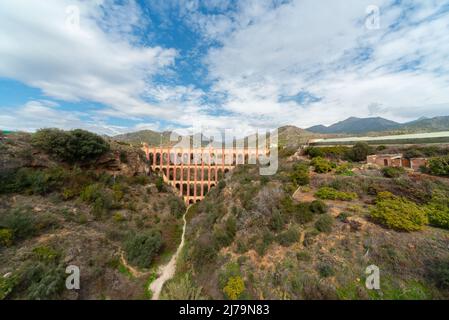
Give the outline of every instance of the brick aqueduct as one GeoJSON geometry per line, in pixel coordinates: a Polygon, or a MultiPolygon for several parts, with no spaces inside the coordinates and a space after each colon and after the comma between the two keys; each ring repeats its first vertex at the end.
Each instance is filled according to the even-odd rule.
{"type": "Polygon", "coordinates": [[[269,153],[268,149],[263,150],[246,148],[215,148],[211,147],[197,148],[165,147],[151,147],[144,143],[142,149],[144,151],[152,171],[162,173],[163,178],[166,183],[176,188],[186,204],[189,204],[201,201],[211,188],[215,187],[221,178],[238,164],[255,164],[260,155],[266,155],[269,153]]]}

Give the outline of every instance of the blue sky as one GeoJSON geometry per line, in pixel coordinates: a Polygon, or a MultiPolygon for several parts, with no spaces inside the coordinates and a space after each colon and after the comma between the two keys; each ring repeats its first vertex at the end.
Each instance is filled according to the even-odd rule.
{"type": "Polygon", "coordinates": [[[3,0],[0,4],[0,128],[31,131],[44,127],[82,128],[110,135],[143,129],[164,130],[205,127],[215,129],[232,128],[244,135],[258,128],[271,128],[288,124],[306,127],[317,124],[330,124],[352,116],[380,116],[403,122],[423,116],[449,115],[449,1],[351,0],[249,0],[245,1],[153,0],[45,0],[3,0]]]}

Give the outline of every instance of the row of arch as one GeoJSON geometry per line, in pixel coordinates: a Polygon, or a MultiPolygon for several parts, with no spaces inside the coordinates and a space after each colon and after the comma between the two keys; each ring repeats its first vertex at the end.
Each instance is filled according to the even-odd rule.
{"type": "Polygon", "coordinates": [[[199,167],[196,168],[192,167],[183,168],[179,167],[171,168],[162,168],[156,167],[154,172],[162,172],[169,181],[186,181],[190,180],[207,181],[217,181],[223,179],[225,174],[229,172],[229,168],[221,168],[207,167],[203,168],[199,167]]]}
{"type": "Polygon", "coordinates": [[[222,165],[252,164],[256,164],[257,156],[256,154],[232,153],[219,153],[215,155],[214,153],[189,153],[179,153],[175,153],[157,152],[155,153],[149,153],[149,163],[151,166],[155,165],[159,166],[164,165],[180,165],[182,164],[187,165],[191,164],[222,165]]]}

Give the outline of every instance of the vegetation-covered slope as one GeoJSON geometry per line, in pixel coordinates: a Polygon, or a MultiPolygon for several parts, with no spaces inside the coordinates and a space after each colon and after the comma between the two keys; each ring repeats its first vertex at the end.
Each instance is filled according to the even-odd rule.
{"type": "Polygon", "coordinates": [[[220,299],[436,299],[449,298],[449,231],[444,223],[432,223],[431,216],[438,217],[440,222],[449,218],[449,183],[447,179],[403,171],[391,178],[386,177],[381,170],[357,163],[340,160],[343,153],[336,152],[333,161],[318,157],[312,160],[294,156],[281,159],[280,171],[273,177],[261,177],[256,166],[240,166],[201,202],[190,209],[187,231],[187,244],[177,270],[178,276],[165,287],[163,295],[168,298],[185,298],[184,294],[220,299]],[[365,287],[366,268],[373,264],[380,268],[381,290],[370,290],[365,287]]]}
{"type": "Polygon", "coordinates": [[[66,148],[68,132],[57,131],[41,132],[33,136],[26,134],[12,135],[0,142],[1,167],[0,206],[0,299],[139,299],[147,297],[146,281],[152,277],[155,266],[166,261],[175,250],[180,240],[182,220],[181,216],[185,209],[183,202],[161,183],[158,177],[145,175],[145,163],[139,150],[125,145],[104,141],[97,136],[83,132],[75,142],[85,146],[77,149],[84,156],[82,161],[61,161],[59,153],[47,148],[46,140],[37,139],[44,134],[54,135],[60,143],[55,145],[55,140],[47,140],[56,148],[66,148]],[[70,265],[79,266],[81,275],[81,289],[72,291],[65,288],[66,268],[70,265]],[[89,149],[90,140],[105,146],[102,152],[98,153],[99,148],[89,149]]]}

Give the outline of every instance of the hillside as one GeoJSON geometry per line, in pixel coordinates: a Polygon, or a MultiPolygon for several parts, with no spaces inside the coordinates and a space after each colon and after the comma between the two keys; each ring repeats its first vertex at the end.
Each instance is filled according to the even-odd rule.
{"type": "Polygon", "coordinates": [[[165,286],[162,296],[169,299],[183,299],[187,297],[222,299],[449,299],[449,281],[448,275],[449,255],[447,245],[449,238],[449,225],[439,228],[428,224],[423,208],[430,208],[449,196],[449,183],[447,179],[400,171],[392,178],[387,177],[380,169],[337,159],[347,149],[336,147],[321,150],[336,158],[333,163],[318,157],[312,161],[304,157],[291,156],[280,159],[280,168],[275,176],[261,177],[256,166],[240,166],[232,172],[200,203],[193,206],[188,213],[187,244],[178,265],[177,276],[165,286]],[[410,230],[396,229],[375,218],[383,209],[391,207],[396,219],[407,219],[407,214],[415,214],[416,227],[397,224],[397,228],[411,228],[410,230]],[[380,268],[380,290],[370,290],[365,287],[366,268],[372,264],[380,268]]]}
{"type": "MultiPolygon", "coordinates": [[[[176,143],[178,141],[171,141],[172,132],[170,131],[158,132],[150,130],[143,130],[139,131],[117,135],[113,137],[114,140],[129,143],[138,146],[142,143],[146,143],[151,146],[166,145],[171,145],[176,143]]],[[[174,137],[178,136],[175,132],[174,137]]]]}
{"type": "MultiPolygon", "coordinates": [[[[13,134],[0,141],[0,284],[0,299],[144,299],[150,297],[145,284],[153,276],[155,268],[166,260],[175,251],[180,239],[182,221],[181,216],[185,209],[184,203],[156,176],[146,174],[146,165],[139,150],[125,144],[105,142],[109,149],[89,160],[70,163],[35,146],[31,134],[13,134]],[[81,290],[71,291],[65,289],[65,267],[73,264],[81,269],[81,290]]],[[[84,152],[94,152],[84,140],[84,152]]],[[[56,131],[62,142],[64,132],[56,131]]]]}

